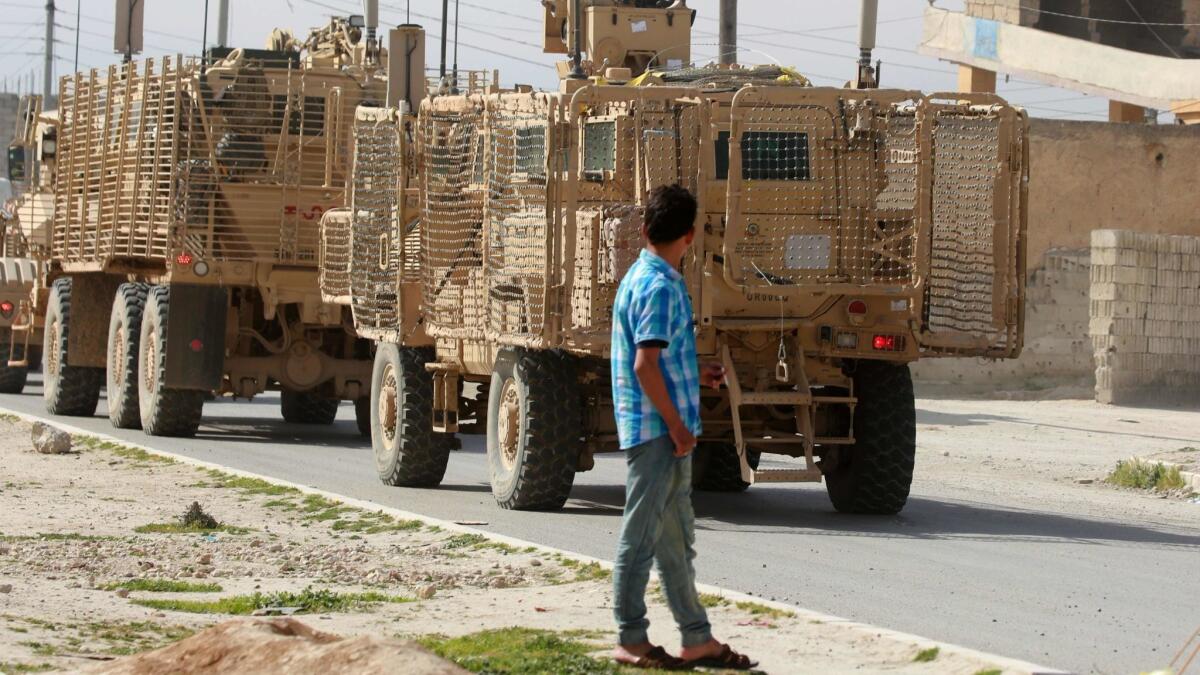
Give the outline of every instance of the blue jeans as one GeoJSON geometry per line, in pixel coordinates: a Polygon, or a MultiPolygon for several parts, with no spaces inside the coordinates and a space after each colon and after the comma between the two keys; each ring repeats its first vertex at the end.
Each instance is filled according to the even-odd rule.
{"type": "Polygon", "coordinates": [[[663,436],[626,450],[628,473],[626,489],[626,501],[614,571],[614,614],[619,627],[619,644],[632,645],[648,642],[645,593],[652,561],[656,561],[664,593],[682,636],[682,646],[700,645],[711,639],[711,627],[695,587],[694,558],[694,515],[691,500],[692,455],[678,459],[673,455],[674,445],[669,436],[663,436]]]}

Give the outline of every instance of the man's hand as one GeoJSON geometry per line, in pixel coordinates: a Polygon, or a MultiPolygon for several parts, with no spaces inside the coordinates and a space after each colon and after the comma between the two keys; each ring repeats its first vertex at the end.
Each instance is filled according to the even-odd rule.
{"type": "Polygon", "coordinates": [[[684,457],[691,453],[698,441],[685,424],[680,423],[670,429],[669,433],[675,447],[673,453],[675,457],[684,457]]]}
{"type": "Polygon", "coordinates": [[[700,381],[702,386],[706,386],[718,390],[725,380],[726,374],[723,364],[713,362],[703,365],[700,374],[700,381]]]}

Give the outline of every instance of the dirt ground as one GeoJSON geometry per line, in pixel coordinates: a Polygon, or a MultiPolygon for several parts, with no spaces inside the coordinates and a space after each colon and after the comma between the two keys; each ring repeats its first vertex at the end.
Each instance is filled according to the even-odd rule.
{"type": "MultiPolygon", "coordinates": [[[[172,462],[134,449],[77,439],[73,455],[42,455],[31,451],[29,425],[5,418],[0,429],[0,673],[84,669],[99,661],[163,646],[227,618],[235,599],[284,592],[358,600],[343,607],[297,616],[320,630],[342,635],[423,636],[433,634],[455,636],[512,626],[564,631],[593,640],[599,655],[612,637],[609,573],[595,566],[532,548],[519,549],[481,537],[356,509],[288,488],[172,462]],[[214,532],[179,531],[179,517],[195,501],[224,527],[214,532]],[[160,592],[145,589],[170,582],[216,585],[219,589],[160,592]],[[195,601],[226,601],[198,614],[195,601]]],[[[725,637],[761,660],[765,672],[839,672],[956,673],[1001,672],[986,659],[945,650],[914,661],[924,645],[865,630],[706,595],[715,624],[732,628],[725,637]]],[[[656,640],[673,640],[669,615],[662,601],[653,601],[651,615],[656,640]]],[[[284,605],[300,603],[294,596],[277,596],[284,605]]]]}
{"type": "Polygon", "coordinates": [[[1085,400],[1004,401],[921,398],[917,401],[918,445],[916,488],[927,488],[945,497],[968,500],[983,498],[1020,509],[1036,503],[1039,509],[1077,514],[1103,520],[1120,513],[1122,519],[1148,524],[1193,527],[1200,517],[1200,505],[1178,495],[1170,497],[1145,491],[1129,490],[1106,485],[1104,479],[1119,461],[1137,457],[1196,464],[1200,455],[1189,448],[1200,448],[1200,412],[1191,410],[1116,407],[1085,400]]]}

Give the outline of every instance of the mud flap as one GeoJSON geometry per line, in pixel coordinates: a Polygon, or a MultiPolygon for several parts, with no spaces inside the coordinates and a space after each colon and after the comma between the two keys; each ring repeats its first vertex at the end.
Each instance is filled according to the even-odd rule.
{"type": "Polygon", "coordinates": [[[165,387],[175,389],[212,391],[219,388],[224,370],[226,316],[228,309],[228,294],[226,289],[213,286],[171,284],[165,364],[165,387]]]}

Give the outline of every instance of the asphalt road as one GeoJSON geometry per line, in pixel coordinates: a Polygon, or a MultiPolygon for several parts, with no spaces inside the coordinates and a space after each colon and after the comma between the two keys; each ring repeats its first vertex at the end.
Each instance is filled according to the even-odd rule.
{"type": "MultiPolygon", "coordinates": [[[[699,580],[860,621],[1077,672],[1136,672],[1164,665],[1200,621],[1200,505],[1194,527],[1147,525],[1118,513],[1103,517],[1024,502],[987,489],[967,498],[919,475],[909,505],[900,516],[881,518],[848,516],[834,513],[821,485],[757,486],[741,495],[696,495],[699,580]]],[[[595,471],[578,475],[569,505],[561,513],[524,513],[499,510],[490,495],[482,437],[464,436],[464,450],[453,455],[442,487],[425,490],[388,488],[377,481],[367,440],[357,436],[351,407],[343,406],[334,427],[314,428],[284,424],[279,418],[277,395],[250,402],[216,402],[207,404],[205,422],[195,439],[152,439],[139,432],[112,429],[103,406],[94,419],[64,418],[67,423],[200,459],[449,520],[485,521],[484,529],[596,557],[612,558],[623,496],[623,458],[614,455],[598,457],[595,471]]],[[[0,407],[44,416],[39,375],[33,375],[24,395],[0,395],[0,407]]],[[[991,432],[976,419],[962,429],[963,438],[986,446],[991,432]]],[[[923,412],[924,423],[953,428],[956,420],[923,412]]],[[[657,626],[659,639],[670,639],[670,627],[657,626]]]]}

